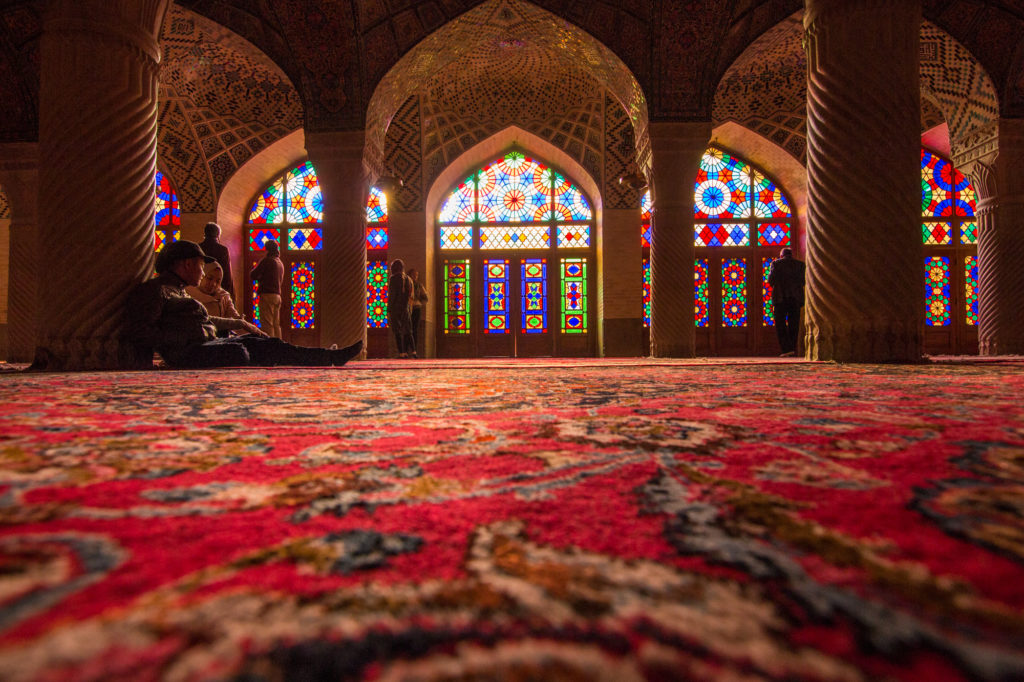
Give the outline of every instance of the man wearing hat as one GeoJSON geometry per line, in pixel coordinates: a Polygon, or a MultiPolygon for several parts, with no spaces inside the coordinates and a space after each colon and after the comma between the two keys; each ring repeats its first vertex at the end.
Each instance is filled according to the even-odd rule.
{"type": "Polygon", "coordinates": [[[157,256],[155,277],[136,286],[129,295],[126,313],[126,334],[135,347],[137,356],[142,364],[151,363],[153,349],[172,367],[191,368],[256,365],[261,366],[290,365],[317,366],[341,366],[362,350],[362,340],[344,349],[309,348],[297,346],[269,337],[257,327],[246,320],[210,316],[205,307],[186,293],[185,286],[198,286],[204,272],[204,265],[215,260],[205,254],[196,242],[181,240],[167,245],[157,256]],[[241,335],[218,338],[217,332],[226,330],[245,332],[241,335]]]}

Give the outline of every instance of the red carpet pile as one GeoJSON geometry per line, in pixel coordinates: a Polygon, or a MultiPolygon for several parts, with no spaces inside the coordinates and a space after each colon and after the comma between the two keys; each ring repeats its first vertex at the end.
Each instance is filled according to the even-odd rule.
{"type": "Polygon", "coordinates": [[[0,373],[0,678],[7,681],[284,680],[698,680],[741,682],[760,680],[1024,680],[1024,359],[1002,361],[850,366],[796,362],[362,362],[340,369],[284,369],[57,374],[0,373]]]}

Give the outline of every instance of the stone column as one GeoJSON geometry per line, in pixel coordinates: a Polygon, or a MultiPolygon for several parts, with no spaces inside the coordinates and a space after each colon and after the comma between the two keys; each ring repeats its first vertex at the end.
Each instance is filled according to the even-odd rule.
{"type": "Polygon", "coordinates": [[[321,344],[326,346],[336,342],[342,348],[366,337],[366,201],[369,184],[369,175],[363,164],[364,135],[362,131],[306,133],[306,148],[317,171],[324,198],[324,242],[317,294],[320,298],[321,344]]]}
{"type": "Polygon", "coordinates": [[[1020,294],[1024,289],[1024,172],[1019,161],[1024,157],[1024,119],[1003,119],[953,143],[955,165],[971,179],[979,196],[977,210],[978,238],[979,354],[987,355],[1024,354],[1024,315],[1020,314],[1020,294]]]}
{"type": "Polygon", "coordinates": [[[806,352],[809,359],[859,362],[920,360],[922,351],[923,301],[923,262],[920,220],[920,146],[919,37],[921,18],[921,0],[807,0],[804,21],[808,69],[807,120],[808,227],[807,241],[806,352]]]}
{"type": "Polygon", "coordinates": [[[651,356],[656,357],[693,357],[695,352],[693,276],[694,251],[694,185],[701,158],[709,143],[712,129],[710,122],[681,123],[677,122],[653,122],[649,126],[652,160],[652,197],[653,205],[651,247],[651,356]]]}
{"type": "Polygon", "coordinates": [[[158,34],[170,0],[52,0],[45,15],[40,47],[39,202],[40,306],[35,367],[39,369],[68,370],[111,368],[131,362],[121,335],[124,300],[131,286],[151,275],[153,266],[154,177],[155,169],[159,49],[158,34]]]}
{"type": "Polygon", "coordinates": [[[11,210],[7,289],[8,297],[8,362],[30,362],[33,357],[36,338],[39,276],[37,242],[38,145],[34,143],[12,143],[0,146],[0,182],[10,202],[11,210]]]}

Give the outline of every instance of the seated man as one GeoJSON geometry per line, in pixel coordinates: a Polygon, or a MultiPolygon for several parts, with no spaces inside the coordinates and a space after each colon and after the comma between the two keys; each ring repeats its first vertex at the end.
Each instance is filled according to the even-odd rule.
{"type": "Polygon", "coordinates": [[[157,276],[136,286],[128,296],[126,315],[126,333],[141,358],[151,357],[154,348],[170,366],[177,368],[194,368],[253,365],[262,366],[289,365],[318,366],[341,366],[360,353],[362,341],[342,349],[309,348],[297,346],[269,337],[256,326],[243,319],[210,316],[203,304],[188,296],[185,290],[187,286],[197,286],[204,275],[204,264],[215,260],[203,253],[199,245],[190,241],[177,241],[166,246],[158,255],[156,263],[157,276]],[[241,330],[249,333],[218,339],[217,332],[225,330],[241,330]]]}

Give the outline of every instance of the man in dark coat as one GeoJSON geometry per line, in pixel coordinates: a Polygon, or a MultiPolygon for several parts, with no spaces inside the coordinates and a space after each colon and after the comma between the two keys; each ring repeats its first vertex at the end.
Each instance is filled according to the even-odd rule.
{"type": "Polygon", "coordinates": [[[230,265],[230,255],[227,247],[219,241],[221,230],[220,226],[214,222],[208,222],[204,228],[205,239],[199,244],[204,253],[217,261],[223,270],[223,278],[220,286],[234,299],[233,284],[230,265]]]}
{"type": "Polygon", "coordinates": [[[772,262],[769,270],[768,283],[772,288],[772,298],[777,334],[783,357],[795,356],[797,347],[801,310],[804,305],[805,263],[794,258],[790,248],[783,248],[780,253],[780,257],[772,262]]]}

